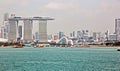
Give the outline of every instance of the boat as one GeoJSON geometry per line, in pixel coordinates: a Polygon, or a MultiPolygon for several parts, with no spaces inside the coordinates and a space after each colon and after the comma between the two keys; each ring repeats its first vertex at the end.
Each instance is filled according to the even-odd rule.
{"type": "Polygon", "coordinates": [[[23,48],[23,45],[14,45],[13,48],[23,48]]]}
{"type": "Polygon", "coordinates": [[[87,47],[91,47],[86,43],[84,42],[80,42],[78,43],[73,47],[78,48],[87,47]]]}
{"type": "Polygon", "coordinates": [[[33,44],[27,43],[23,45],[26,47],[33,47],[33,44]]]}
{"type": "Polygon", "coordinates": [[[120,51],[120,47],[119,48],[118,46],[117,51],[120,51]]]}

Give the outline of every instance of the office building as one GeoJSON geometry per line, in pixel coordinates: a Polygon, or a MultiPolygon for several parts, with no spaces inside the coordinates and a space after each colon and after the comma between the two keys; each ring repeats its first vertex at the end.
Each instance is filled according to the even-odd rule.
{"type": "Polygon", "coordinates": [[[10,14],[6,13],[4,15],[4,21],[8,21],[9,15],[10,14]]]}
{"type": "Polygon", "coordinates": [[[110,34],[109,36],[109,40],[112,41],[116,41],[116,34],[110,34]]]}
{"type": "Polygon", "coordinates": [[[74,34],[70,33],[70,37],[73,37],[73,35],[74,34]]]}
{"type": "Polygon", "coordinates": [[[39,33],[37,32],[35,32],[35,40],[37,40],[38,42],[39,38],[39,33]]]}
{"type": "Polygon", "coordinates": [[[94,41],[98,41],[98,36],[97,32],[93,32],[93,39],[94,41]]]}
{"type": "Polygon", "coordinates": [[[116,40],[119,41],[120,41],[120,19],[115,19],[115,28],[116,40]]]}
{"type": "Polygon", "coordinates": [[[22,26],[18,26],[18,37],[21,38],[22,38],[22,34],[23,30],[22,31],[22,26]]]}
{"type": "Polygon", "coordinates": [[[73,37],[75,37],[75,31],[73,31],[73,37]]]}
{"type": "Polygon", "coordinates": [[[59,39],[61,39],[64,35],[64,33],[63,32],[59,32],[59,39]]]}
{"type": "Polygon", "coordinates": [[[58,40],[58,34],[55,34],[54,36],[54,40],[58,40]]]}

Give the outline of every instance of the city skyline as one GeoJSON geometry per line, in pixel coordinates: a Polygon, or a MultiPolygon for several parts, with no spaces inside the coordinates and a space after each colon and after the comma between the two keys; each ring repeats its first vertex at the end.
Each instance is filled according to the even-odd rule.
{"type": "Polygon", "coordinates": [[[9,0],[11,1],[5,0],[1,0],[0,3],[1,8],[0,11],[1,11],[0,15],[0,23],[3,24],[3,16],[6,12],[11,14],[12,13],[17,15],[18,16],[38,16],[36,15],[43,16],[47,16],[54,17],[55,19],[55,20],[48,23],[48,34],[52,34],[56,33],[60,31],[64,32],[68,34],[72,32],[70,31],[77,31],[86,29],[94,32],[94,31],[96,32],[101,31],[99,32],[104,32],[109,29],[110,33],[113,33],[115,30],[115,19],[118,18],[119,18],[120,14],[119,15],[120,9],[120,1],[118,0],[94,0],[90,1],[84,0],[65,0],[67,1],[61,0],[53,0],[55,1],[49,0],[44,1],[34,0],[21,0],[21,1],[20,5],[18,0],[9,0]]]}

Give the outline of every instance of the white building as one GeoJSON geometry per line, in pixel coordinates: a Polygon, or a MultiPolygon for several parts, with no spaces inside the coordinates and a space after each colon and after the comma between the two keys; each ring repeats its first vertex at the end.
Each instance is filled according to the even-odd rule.
{"type": "Polygon", "coordinates": [[[17,37],[17,32],[18,28],[17,25],[17,21],[16,21],[10,20],[12,21],[9,21],[8,34],[8,40],[11,41],[16,41],[17,37]]]}
{"type": "Polygon", "coordinates": [[[39,42],[47,42],[47,21],[39,21],[39,42]]]}
{"type": "Polygon", "coordinates": [[[24,32],[23,41],[28,42],[26,41],[30,41],[30,43],[33,39],[32,36],[33,38],[32,33],[32,28],[33,30],[32,21],[30,20],[25,20],[24,23],[24,32]]]}
{"type": "Polygon", "coordinates": [[[110,34],[109,36],[109,40],[114,41],[116,41],[116,34],[110,34]]]}

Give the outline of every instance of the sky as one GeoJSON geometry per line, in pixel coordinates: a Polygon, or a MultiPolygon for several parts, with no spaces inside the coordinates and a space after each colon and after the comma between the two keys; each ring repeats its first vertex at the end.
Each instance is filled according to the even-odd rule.
{"type": "Polygon", "coordinates": [[[60,31],[67,33],[71,33],[72,31],[87,30],[94,32],[104,32],[108,30],[112,33],[114,32],[115,26],[115,21],[113,21],[117,18],[120,18],[120,0],[0,0],[0,22],[2,25],[3,21],[3,14],[6,13],[12,14],[16,14],[16,16],[30,17],[35,16],[45,16],[54,18],[56,19],[52,21],[48,21],[47,28],[48,26],[47,32],[48,30],[48,34],[52,34],[56,33],[60,31]]]}

